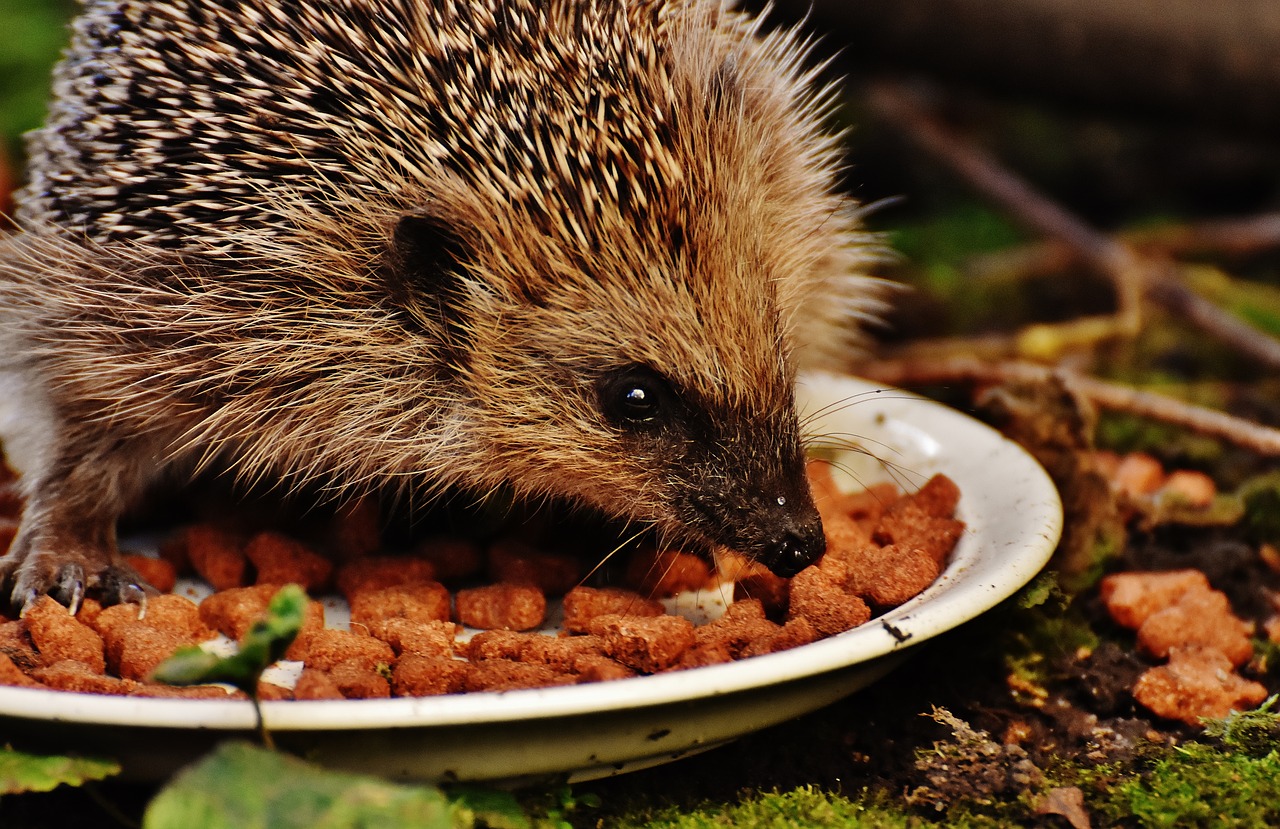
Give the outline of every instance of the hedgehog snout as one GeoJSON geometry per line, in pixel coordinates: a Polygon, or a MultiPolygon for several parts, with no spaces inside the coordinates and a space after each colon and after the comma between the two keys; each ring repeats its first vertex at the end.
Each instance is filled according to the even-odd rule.
{"type": "Polygon", "coordinates": [[[772,534],[765,538],[754,557],[777,576],[785,578],[792,577],[821,558],[826,549],[826,541],[820,518],[815,515],[809,520],[799,521],[784,521],[772,534]]]}

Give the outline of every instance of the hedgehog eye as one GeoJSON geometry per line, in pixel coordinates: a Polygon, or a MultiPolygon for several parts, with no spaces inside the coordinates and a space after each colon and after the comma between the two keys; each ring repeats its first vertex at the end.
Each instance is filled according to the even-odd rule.
{"type": "Polygon", "coordinates": [[[647,367],[637,365],[610,372],[603,376],[597,384],[601,408],[608,419],[618,426],[629,429],[647,429],[662,425],[671,416],[675,396],[669,383],[658,373],[647,367]]]}

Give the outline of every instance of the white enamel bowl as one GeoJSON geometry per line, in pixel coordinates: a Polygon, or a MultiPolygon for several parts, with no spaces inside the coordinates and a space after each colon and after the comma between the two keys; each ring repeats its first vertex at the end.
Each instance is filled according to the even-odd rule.
{"type": "MultiPolygon", "coordinates": [[[[435,780],[514,780],[563,775],[579,781],[669,761],[814,710],[852,693],[885,675],[913,645],[965,622],[1006,599],[1043,567],[1058,541],[1062,517],[1058,494],[1041,467],[1017,445],[969,417],[930,401],[849,378],[815,375],[801,380],[802,410],[816,414],[809,432],[858,441],[871,455],[844,453],[840,461],[864,484],[889,477],[910,487],[941,471],[956,481],[962,493],[958,516],[968,525],[947,569],[933,585],[909,603],[846,633],[793,650],[717,666],[629,680],[545,689],[392,700],[277,702],[264,704],[264,719],[279,746],[325,765],[393,777],[435,780]]],[[[47,753],[67,751],[118,758],[130,778],[163,779],[225,738],[252,736],[256,717],[249,702],[114,697],[0,687],[0,740],[47,753]]]]}

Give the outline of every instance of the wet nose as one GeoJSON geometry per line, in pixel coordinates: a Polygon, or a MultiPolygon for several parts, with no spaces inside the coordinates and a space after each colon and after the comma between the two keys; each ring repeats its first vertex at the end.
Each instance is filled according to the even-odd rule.
{"type": "Polygon", "coordinates": [[[826,548],[826,540],[820,524],[812,527],[805,527],[801,529],[786,528],[762,550],[758,558],[772,572],[779,577],[788,578],[793,576],[822,557],[826,548]]]}

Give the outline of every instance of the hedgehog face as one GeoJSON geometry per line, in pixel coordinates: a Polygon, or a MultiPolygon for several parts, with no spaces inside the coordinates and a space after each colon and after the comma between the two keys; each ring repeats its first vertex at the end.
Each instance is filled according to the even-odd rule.
{"type": "Polygon", "coordinates": [[[804,472],[804,459],[789,397],[768,414],[753,416],[679,388],[651,366],[634,364],[603,371],[595,384],[600,412],[618,432],[618,441],[636,457],[647,459],[650,475],[658,471],[668,490],[669,506],[680,531],[751,556],[781,576],[790,577],[818,559],[825,550],[825,539],[804,472]]]}

